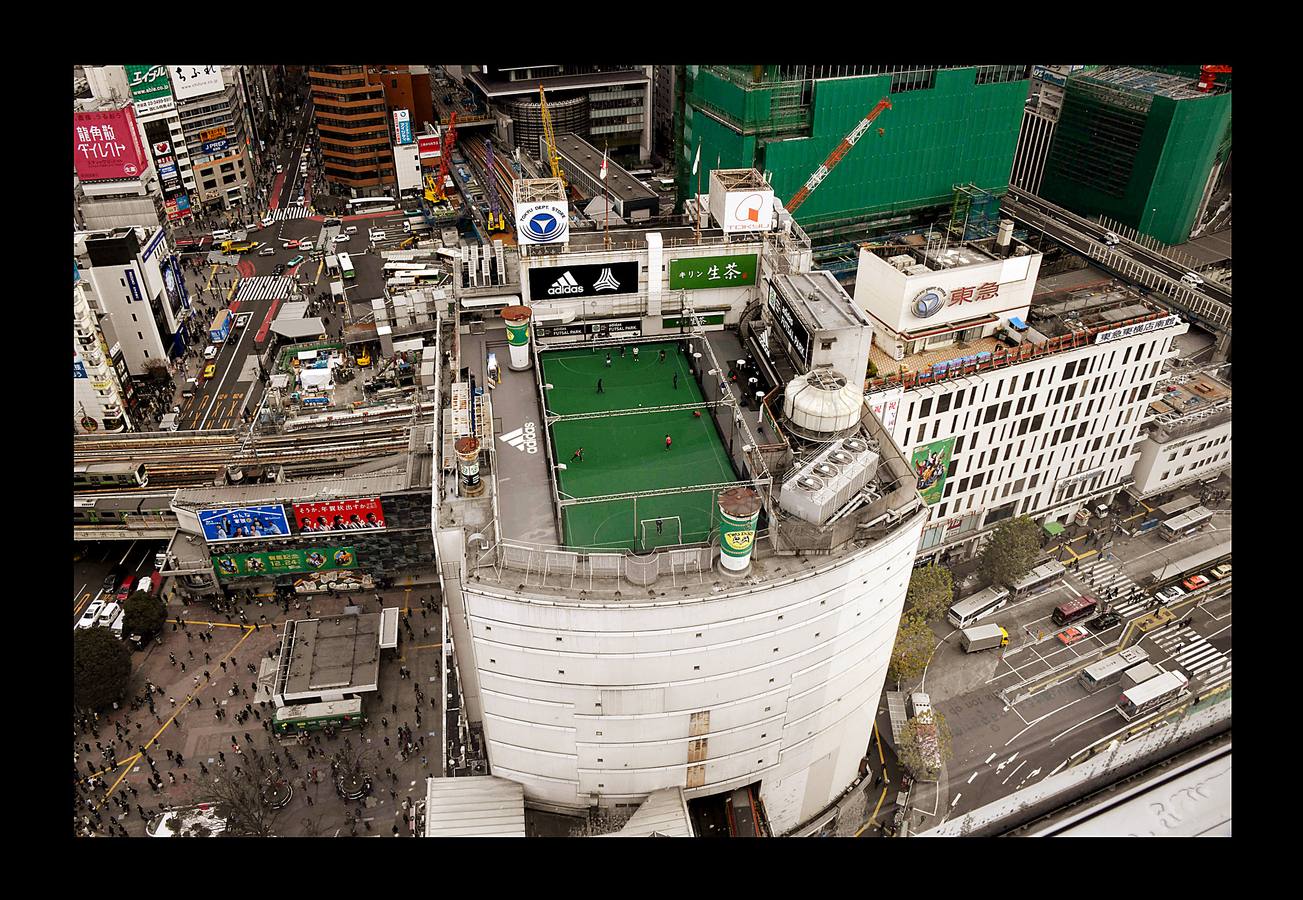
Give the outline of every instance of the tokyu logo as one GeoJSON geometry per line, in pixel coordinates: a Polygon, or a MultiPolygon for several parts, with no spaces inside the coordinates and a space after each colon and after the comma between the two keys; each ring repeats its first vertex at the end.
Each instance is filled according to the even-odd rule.
{"type": "Polygon", "coordinates": [[[569,294],[582,294],[584,289],[568,270],[560,277],[548,288],[547,293],[550,296],[559,296],[569,294]]]}

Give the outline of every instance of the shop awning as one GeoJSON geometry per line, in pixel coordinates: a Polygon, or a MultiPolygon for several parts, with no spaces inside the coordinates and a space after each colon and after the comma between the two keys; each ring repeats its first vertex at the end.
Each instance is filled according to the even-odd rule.
{"type": "Polygon", "coordinates": [[[1049,536],[1053,537],[1058,535],[1065,531],[1065,529],[1063,525],[1055,521],[1048,521],[1043,524],[1043,529],[1049,536]]]}

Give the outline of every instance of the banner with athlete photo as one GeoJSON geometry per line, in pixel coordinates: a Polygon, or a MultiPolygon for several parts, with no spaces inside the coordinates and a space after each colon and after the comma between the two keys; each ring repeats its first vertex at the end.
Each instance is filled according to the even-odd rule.
{"type": "Polygon", "coordinates": [[[357,530],[379,530],[387,527],[381,502],[378,498],[362,498],[331,501],[293,504],[292,508],[297,531],[303,533],[335,532],[357,530]]]}
{"type": "Polygon", "coordinates": [[[289,535],[290,531],[283,505],[270,505],[202,510],[197,513],[199,522],[207,542],[228,541],[267,536],[289,535]]]}

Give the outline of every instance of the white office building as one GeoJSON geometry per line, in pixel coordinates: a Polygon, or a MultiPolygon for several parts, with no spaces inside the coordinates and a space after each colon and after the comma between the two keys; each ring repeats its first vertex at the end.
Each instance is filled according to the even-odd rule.
{"type": "Polygon", "coordinates": [[[131,377],[144,377],[156,361],[165,362],[182,347],[176,336],[184,311],[182,290],[178,285],[178,270],[169,258],[164,230],[159,227],[141,227],[74,233],[74,254],[80,277],[91,293],[91,303],[107,317],[100,322],[110,346],[119,346],[131,377]]]}
{"type": "Polygon", "coordinates": [[[1215,479],[1231,466],[1231,388],[1208,372],[1191,376],[1176,376],[1160,386],[1157,396],[1149,406],[1151,420],[1146,427],[1134,473],[1135,480],[1130,490],[1133,495],[1142,499],[1215,479]]]}
{"type": "Polygon", "coordinates": [[[91,302],[88,286],[81,280],[79,271],[74,267],[73,299],[74,327],[74,431],[79,434],[118,433],[129,429],[131,425],[125,409],[125,396],[119,375],[114,367],[109,346],[99,326],[98,315],[91,302]]]}
{"type": "Polygon", "coordinates": [[[1006,227],[1000,237],[956,245],[862,248],[855,297],[875,322],[868,402],[909,457],[932,513],[920,545],[920,556],[955,560],[973,554],[980,538],[1002,519],[1024,515],[1063,523],[1081,507],[1107,501],[1131,483],[1156,382],[1162,377],[1164,361],[1175,353],[1172,339],[1188,330],[1184,320],[1113,281],[1065,294],[1035,293],[1040,255],[1011,237],[1006,227]]]}

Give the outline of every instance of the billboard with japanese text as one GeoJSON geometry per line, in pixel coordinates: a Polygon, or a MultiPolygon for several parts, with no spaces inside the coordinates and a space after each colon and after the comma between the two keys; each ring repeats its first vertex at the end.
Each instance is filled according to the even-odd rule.
{"type": "Polygon", "coordinates": [[[365,529],[372,530],[386,528],[386,522],[381,502],[377,497],[292,504],[292,508],[297,532],[333,532],[365,529]]]}
{"type": "Polygon", "coordinates": [[[393,112],[395,145],[406,145],[414,142],[410,118],[410,111],[406,109],[398,109],[393,112]]]}
{"type": "Polygon", "coordinates": [[[74,113],[74,162],[78,177],[85,182],[132,178],[139,177],[147,167],[140,143],[133,109],[129,106],[121,109],[74,113]]]}
{"type": "Polygon", "coordinates": [[[171,65],[167,67],[171,85],[177,99],[184,100],[222,91],[225,87],[221,66],[171,65]]]}
{"type": "Polygon", "coordinates": [[[423,160],[430,159],[437,159],[440,155],[440,138],[435,135],[421,135],[417,139],[419,158],[423,160]]]}
{"type": "Polygon", "coordinates": [[[671,260],[669,264],[670,290],[722,288],[753,285],[756,281],[757,254],[740,255],[700,257],[671,260]]]}
{"type": "Polygon", "coordinates": [[[357,568],[357,555],[354,547],[318,547],[249,553],[216,555],[211,557],[213,566],[218,575],[225,578],[274,575],[357,568]]]}
{"type": "Polygon", "coordinates": [[[254,537],[288,535],[290,530],[284,508],[281,504],[202,510],[198,512],[198,521],[208,542],[230,541],[254,537]]]}
{"type": "Polygon", "coordinates": [[[138,117],[171,109],[175,106],[170,87],[166,65],[125,65],[128,85],[135,107],[135,111],[138,117]]]}

